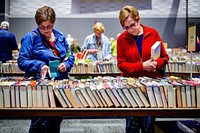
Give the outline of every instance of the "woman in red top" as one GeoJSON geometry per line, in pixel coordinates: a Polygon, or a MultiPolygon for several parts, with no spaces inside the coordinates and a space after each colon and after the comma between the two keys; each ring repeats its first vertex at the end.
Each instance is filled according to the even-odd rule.
{"type": "MultiPolygon", "coordinates": [[[[168,62],[169,58],[164,48],[164,46],[158,32],[155,29],[142,25],[139,13],[134,7],[130,6],[126,6],[120,11],[119,16],[119,18],[121,26],[123,27],[125,31],[118,37],[117,42],[117,64],[122,74],[121,76],[126,77],[136,77],[136,78],[144,76],[155,78],[156,77],[162,77],[161,71],[164,66],[165,61],[168,62]],[[158,59],[154,60],[151,59],[151,49],[152,45],[157,41],[161,42],[160,56],[158,59]]],[[[141,132],[139,131],[145,132],[142,126],[144,124],[143,122],[144,119],[140,117],[127,117],[126,120],[126,133],[134,133],[141,132]]],[[[147,124],[148,132],[153,132],[153,128],[152,123],[154,120],[154,118],[146,117],[148,118],[144,118],[150,123],[145,123],[147,124]]]]}
{"type": "Polygon", "coordinates": [[[118,64],[117,64],[124,77],[136,77],[146,76],[154,78],[157,77],[162,77],[161,73],[160,72],[164,65],[164,57],[167,63],[169,59],[169,58],[164,48],[164,46],[162,40],[159,35],[159,34],[155,29],[142,25],[139,13],[134,7],[130,6],[126,6],[120,11],[119,16],[119,18],[121,25],[125,30],[118,38],[117,41],[117,60],[118,64]],[[155,61],[151,59],[151,46],[157,41],[161,41],[161,49],[160,56],[161,57],[156,60],[155,61]]]}

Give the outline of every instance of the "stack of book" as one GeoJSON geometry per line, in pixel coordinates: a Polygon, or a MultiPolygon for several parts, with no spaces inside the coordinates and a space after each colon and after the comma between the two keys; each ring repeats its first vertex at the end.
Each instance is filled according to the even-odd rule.
{"type": "Polygon", "coordinates": [[[120,72],[115,61],[114,62],[112,61],[108,61],[104,62],[81,62],[75,63],[70,72],[71,73],[115,73],[120,72]]]}
{"type": "Polygon", "coordinates": [[[134,78],[114,77],[96,77],[92,79],[83,79],[79,80],[75,79],[58,80],[37,80],[39,81],[32,80],[26,81],[22,80],[14,81],[0,81],[0,108],[54,108],[58,107],[69,108],[200,108],[200,79],[198,78],[192,80],[172,79],[154,79],[147,77],[134,78]]]}

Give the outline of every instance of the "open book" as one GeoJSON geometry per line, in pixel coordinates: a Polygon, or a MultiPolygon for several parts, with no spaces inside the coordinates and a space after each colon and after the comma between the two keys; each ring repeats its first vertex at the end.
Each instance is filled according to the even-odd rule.
{"type": "Polygon", "coordinates": [[[160,57],[161,45],[161,41],[156,41],[152,47],[151,48],[151,59],[156,60],[160,57]]]}

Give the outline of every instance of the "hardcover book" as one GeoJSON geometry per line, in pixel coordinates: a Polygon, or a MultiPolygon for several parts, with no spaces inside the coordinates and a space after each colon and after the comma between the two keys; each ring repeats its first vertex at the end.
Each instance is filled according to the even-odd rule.
{"type": "Polygon", "coordinates": [[[79,99],[82,104],[84,108],[89,108],[90,106],[81,92],[80,87],[79,89],[78,87],[74,89],[74,91],[78,99],[79,99]]]}
{"type": "Polygon", "coordinates": [[[116,98],[112,92],[110,88],[107,84],[103,84],[103,86],[108,95],[115,106],[115,107],[119,108],[117,107],[121,107],[121,106],[116,98]]]}
{"type": "Polygon", "coordinates": [[[56,106],[56,105],[53,89],[54,91],[54,81],[50,81],[47,86],[48,90],[49,104],[51,108],[55,108],[56,106]]]}
{"type": "MultiPolygon", "coordinates": [[[[136,92],[136,90],[132,87],[128,89],[130,93],[139,107],[144,107],[144,105],[140,98],[136,92]]],[[[136,105],[136,107],[137,107],[137,106],[136,105]]]]}
{"type": "Polygon", "coordinates": [[[2,82],[3,86],[3,91],[4,103],[4,107],[11,107],[11,101],[10,98],[11,100],[10,90],[10,86],[16,82],[12,82],[4,81],[6,82],[2,82]]]}
{"type": "Polygon", "coordinates": [[[108,106],[109,107],[114,107],[114,105],[111,100],[107,93],[106,92],[103,86],[102,87],[102,83],[101,85],[97,85],[97,88],[101,95],[104,100],[108,106]]]}
{"type": "Polygon", "coordinates": [[[3,108],[4,106],[3,91],[3,87],[1,83],[0,84],[0,108],[3,108]]]}
{"type": "Polygon", "coordinates": [[[74,108],[80,108],[80,106],[74,97],[72,93],[70,88],[65,88],[67,89],[64,89],[66,95],[69,100],[74,108]]]}
{"type": "Polygon", "coordinates": [[[88,94],[83,83],[80,83],[79,86],[81,93],[91,108],[94,108],[95,106],[91,98],[88,94]]]}

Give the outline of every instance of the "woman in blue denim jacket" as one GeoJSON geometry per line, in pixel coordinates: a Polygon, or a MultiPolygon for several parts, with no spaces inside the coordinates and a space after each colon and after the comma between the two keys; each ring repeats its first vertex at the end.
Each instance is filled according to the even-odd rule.
{"type": "Polygon", "coordinates": [[[82,51],[87,49],[88,52],[87,59],[91,59],[93,61],[98,61],[109,60],[111,57],[111,45],[109,39],[103,34],[105,29],[103,24],[99,22],[98,22],[94,24],[93,29],[94,33],[90,35],[88,35],[85,39],[83,44],[81,50],[82,51]]]}
{"type": "MultiPolygon", "coordinates": [[[[60,63],[57,69],[59,73],[57,79],[66,79],[70,70],[73,66],[74,62],[74,56],[70,50],[69,46],[64,35],[57,30],[53,29],[56,18],[55,10],[47,6],[43,6],[36,11],[35,18],[38,27],[33,31],[28,33],[22,38],[21,43],[21,47],[18,60],[18,64],[20,69],[25,72],[25,76],[28,77],[34,76],[36,80],[39,79],[50,78],[51,74],[49,65],[49,61],[58,60],[60,63]]],[[[60,124],[63,118],[55,116],[48,117],[41,116],[37,117],[31,117],[31,125],[28,133],[60,133],[60,124]]]]}

